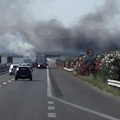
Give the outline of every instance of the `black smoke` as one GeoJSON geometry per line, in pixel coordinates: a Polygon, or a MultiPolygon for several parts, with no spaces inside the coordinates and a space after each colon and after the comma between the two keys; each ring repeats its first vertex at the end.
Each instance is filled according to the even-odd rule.
{"type": "MultiPolygon", "coordinates": [[[[119,22],[118,20],[120,16],[119,11],[120,13],[120,6],[118,0],[105,0],[105,2],[103,6],[98,6],[94,11],[94,12],[84,15],[76,24],[76,25],[68,28],[63,25],[59,20],[55,19],[54,19],[47,21],[37,21],[34,17],[34,12],[29,11],[29,5],[33,2],[34,4],[34,0],[4,0],[4,2],[1,0],[0,3],[0,37],[0,44],[2,47],[2,51],[6,51],[5,52],[9,51],[13,52],[18,49],[15,49],[15,50],[10,46],[8,46],[12,44],[7,44],[8,42],[10,43],[15,42],[15,39],[10,38],[12,39],[8,40],[3,37],[7,34],[15,35],[19,33],[19,35],[24,36],[19,39],[16,40],[17,43],[20,44],[18,47],[22,46],[21,49],[25,49],[23,52],[26,52],[26,47],[28,47],[27,52],[31,51],[44,52],[53,52],[51,51],[60,52],[68,52],[68,51],[72,52],[76,52],[85,51],[89,48],[93,49],[96,53],[104,52],[114,50],[119,50],[120,48],[120,33],[119,29],[120,27],[119,22]],[[23,44],[23,40],[27,45],[26,46],[23,44]],[[2,44],[3,39],[4,40],[4,44],[2,44]]],[[[19,54],[19,50],[18,50],[18,54],[19,54]]],[[[16,42],[15,45],[17,45],[16,42]]],[[[17,37],[12,37],[15,38],[17,37]]]]}

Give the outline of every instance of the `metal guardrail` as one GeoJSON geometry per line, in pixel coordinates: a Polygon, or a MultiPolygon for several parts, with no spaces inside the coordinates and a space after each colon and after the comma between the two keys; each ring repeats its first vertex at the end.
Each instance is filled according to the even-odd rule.
{"type": "Polygon", "coordinates": [[[120,81],[108,79],[107,82],[108,85],[120,88],[120,81]]]}
{"type": "Polygon", "coordinates": [[[0,73],[3,72],[5,72],[9,70],[7,69],[2,69],[1,71],[0,69],[0,73]]]}
{"type": "Polygon", "coordinates": [[[72,68],[68,68],[64,67],[64,70],[66,70],[70,72],[73,72],[75,70],[72,68]]]}
{"type": "Polygon", "coordinates": [[[5,72],[7,72],[8,71],[10,66],[4,65],[0,65],[0,73],[5,72]]]}
{"type": "MultiPolygon", "coordinates": [[[[9,67],[11,66],[7,65],[0,65],[0,74],[3,73],[5,73],[9,71],[9,67]]],[[[33,68],[32,72],[33,72],[35,68],[33,68]]]]}
{"type": "MultiPolygon", "coordinates": [[[[106,79],[107,84],[114,87],[120,88],[120,81],[116,80],[106,79]]],[[[73,72],[75,70],[72,68],[68,68],[64,67],[64,70],[66,70],[70,72],[73,72]]]]}

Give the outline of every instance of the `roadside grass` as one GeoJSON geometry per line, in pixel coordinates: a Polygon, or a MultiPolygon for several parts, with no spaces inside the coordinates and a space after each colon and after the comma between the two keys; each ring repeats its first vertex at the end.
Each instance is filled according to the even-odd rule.
{"type": "Polygon", "coordinates": [[[90,77],[89,76],[85,76],[79,75],[80,76],[75,76],[78,78],[86,82],[91,84],[92,85],[93,85],[99,88],[100,89],[113,94],[115,96],[120,96],[120,90],[119,89],[108,85],[103,81],[101,77],[99,77],[99,76],[94,79],[90,79],[90,77]]]}
{"type": "Polygon", "coordinates": [[[65,70],[62,68],[64,71],[76,77],[81,80],[90,84],[102,90],[110,93],[114,95],[115,96],[119,96],[120,98],[120,89],[112,86],[107,85],[103,79],[102,77],[98,76],[97,75],[95,79],[89,76],[77,75],[74,74],[74,72],[70,72],[65,70]]]}

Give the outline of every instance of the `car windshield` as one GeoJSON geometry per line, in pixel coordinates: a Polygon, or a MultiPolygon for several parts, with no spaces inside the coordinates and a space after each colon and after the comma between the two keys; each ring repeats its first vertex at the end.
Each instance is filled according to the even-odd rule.
{"type": "Polygon", "coordinates": [[[120,46],[120,0],[0,0],[0,120],[120,120],[120,46]]]}
{"type": "Polygon", "coordinates": [[[13,66],[13,68],[17,68],[19,66],[13,66]]]}

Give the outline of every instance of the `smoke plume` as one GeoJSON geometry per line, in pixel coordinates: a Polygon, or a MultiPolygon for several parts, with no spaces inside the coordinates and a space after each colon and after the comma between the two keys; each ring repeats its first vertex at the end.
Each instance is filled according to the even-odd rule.
{"type": "Polygon", "coordinates": [[[77,38],[76,41],[77,49],[79,46],[79,48],[84,50],[87,48],[91,48],[95,50],[97,52],[103,52],[112,50],[116,50],[120,49],[120,42],[119,44],[120,34],[119,36],[120,30],[119,32],[120,25],[118,24],[119,22],[117,21],[119,17],[119,2],[116,0],[106,0],[103,6],[97,7],[94,13],[90,13],[86,15],[80,20],[76,26],[73,31],[74,35],[73,36],[77,38]]]}
{"type": "MultiPolygon", "coordinates": [[[[46,21],[37,20],[35,14],[36,16],[35,11],[32,11],[31,6],[32,4],[32,6],[38,2],[38,0],[0,0],[0,51],[7,53],[15,53],[20,55],[29,56],[33,55],[35,51],[40,52],[48,52],[53,51],[58,52],[63,51],[65,52],[70,51],[75,52],[86,51],[86,49],[90,48],[96,51],[96,53],[99,52],[103,52],[112,50],[116,50],[120,49],[120,34],[119,28],[120,30],[120,25],[118,19],[119,19],[120,7],[118,0],[105,0],[105,2],[103,6],[96,7],[96,9],[91,13],[85,15],[81,18],[80,19],[76,25],[68,28],[64,27],[64,26],[59,20],[55,19],[53,19],[46,21]]],[[[42,3],[43,0],[41,0],[42,3]]]]}
{"type": "Polygon", "coordinates": [[[35,48],[34,47],[33,45],[26,41],[22,35],[18,33],[16,35],[8,34],[0,35],[0,44],[1,42],[0,46],[1,50],[0,53],[5,53],[5,51],[8,51],[6,52],[10,54],[12,53],[25,56],[25,57],[27,56],[31,57],[29,56],[35,56],[35,53],[33,52],[35,48]]]}

